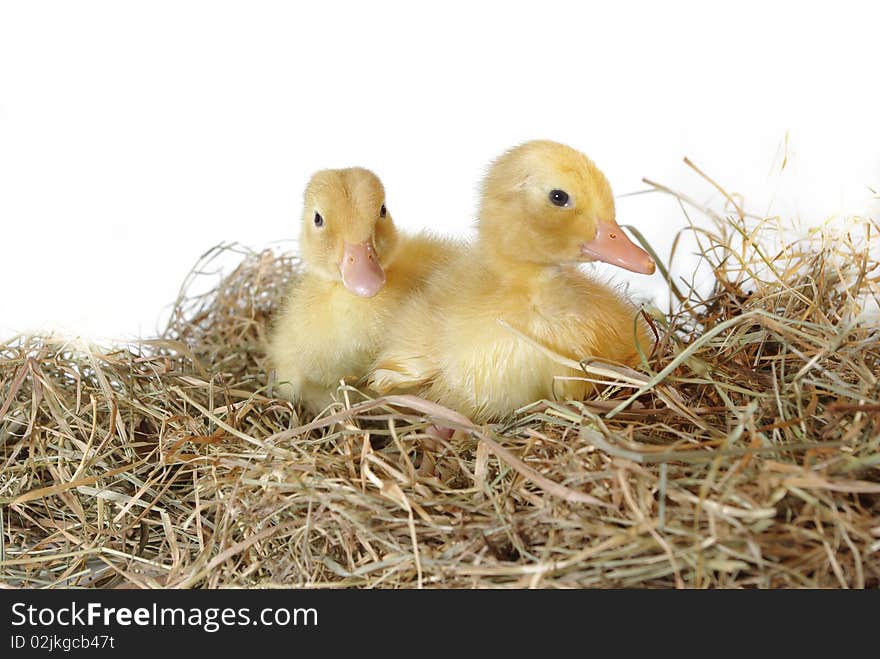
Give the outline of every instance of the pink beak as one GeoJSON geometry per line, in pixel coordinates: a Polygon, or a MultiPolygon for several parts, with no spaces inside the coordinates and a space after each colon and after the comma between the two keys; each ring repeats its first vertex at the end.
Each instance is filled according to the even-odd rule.
{"type": "Polygon", "coordinates": [[[372,242],[368,242],[356,244],[344,243],[344,249],[340,269],[344,286],[353,294],[364,297],[373,297],[382,289],[386,281],[386,276],[380,264],[372,242]]]}
{"type": "Polygon", "coordinates": [[[600,222],[596,236],[593,240],[581,245],[581,254],[589,259],[605,262],[640,274],[653,274],[655,270],[655,263],[649,254],[631,241],[616,222],[600,222]]]}

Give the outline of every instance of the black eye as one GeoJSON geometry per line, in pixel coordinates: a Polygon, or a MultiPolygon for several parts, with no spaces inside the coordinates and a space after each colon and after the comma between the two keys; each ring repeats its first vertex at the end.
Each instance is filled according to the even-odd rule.
{"type": "Polygon", "coordinates": [[[555,205],[561,207],[565,206],[569,200],[569,195],[564,191],[559,189],[555,189],[550,192],[549,197],[550,201],[555,205]]]}
{"type": "Polygon", "coordinates": [[[385,218],[387,214],[387,210],[385,205],[383,204],[381,207],[380,212],[380,216],[381,218],[385,218]]]}
{"type": "Polygon", "coordinates": [[[314,216],[314,223],[316,227],[322,227],[324,224],[324,220],[320,213],[316,212],[314,216]]]}

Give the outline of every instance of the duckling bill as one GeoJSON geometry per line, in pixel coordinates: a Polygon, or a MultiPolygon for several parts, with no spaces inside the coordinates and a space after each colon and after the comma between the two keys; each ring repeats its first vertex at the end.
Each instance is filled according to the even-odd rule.
{"type": "Polygon", "coordinates": [[[654,273],[656,266],[651,256],[644,250],[633,243],[627,236],[616,222],[612,220],[602,220],[597,222],[597,228],[596,237],[581,245],[581,255],[587,259],[597,261],[602,261],[636,273],[649,275],[654,273]]]}
{"type": "Polygon", "coordinates": [[[386,283],[385,273],[380,264],[374,247],[371,241],[361,243],[353,244],[345,242],[340,267],[340,272],[343,284],[350,292],[363,297],[374,297],[386,283]]]}

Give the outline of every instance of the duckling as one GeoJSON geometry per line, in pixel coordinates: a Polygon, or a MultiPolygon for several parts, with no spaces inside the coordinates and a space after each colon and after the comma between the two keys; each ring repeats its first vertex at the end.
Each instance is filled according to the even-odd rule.
{"type": "Polygon", "coordinates": [[[648,253],[631,242],[616,221],[612,190],[604,175],[585,155],[561,143],[534,140],[514,148],[495,160],[483,182],[476,240],[466,251],[435,272],[421,290],[400,311],[387,341],[368,378],[372,387],[380,393],[395,391],[417,393],[483,422],[499,419],[539,399],[585,399],[593,390],[582,372],[562,366],[540,346],[572,360],[592,358],[632,365],[650,344],[648,330],[633,304],[615,290],[578,270],[579,262],[602,261],[639,273],[652,274],[656,266],[648,253]]]}
{"type": "Polygon", "coordinates": [[[330,404],[341,379],[353,384],[363,378],[379,351],[393,313],[411,291],[419,286],[431,270],[451,254],[451,243],[425,234],[410,236],[399,234],[386,207],[384,186],[374,172],[361,168],[317,171],[306,186],[299,245],[305,272],[288,294],[270,337],[267,354],[275,369],[279,395],[301,403],[306,412],[314,415],[330,404]]]}

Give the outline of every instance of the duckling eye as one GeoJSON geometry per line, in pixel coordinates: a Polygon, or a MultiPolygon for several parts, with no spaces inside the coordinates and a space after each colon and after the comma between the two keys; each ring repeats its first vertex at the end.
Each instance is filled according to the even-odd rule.
{"type": "Polygon", "coordinates": [[[549,197],[550,201],[555,205],[561,207],[565,207],[568,203],[570,198],[568,194],[564,191],[559,189],[555,189],[550,192],[549,197]]]}
{"type": "Polygon", "coordinates": [[[380,212],[380,216],[381,218],[385,218],[387,214],[387,210],[385,205],[383,204],[381,207],[380,212]]]}
{"type": "Polygon", "coordinates": [[[315,211],[314,220],[314,225],[317,227],[322,227],[324,224],[324,220],[320,213],[316,212],[315,211]]]}

